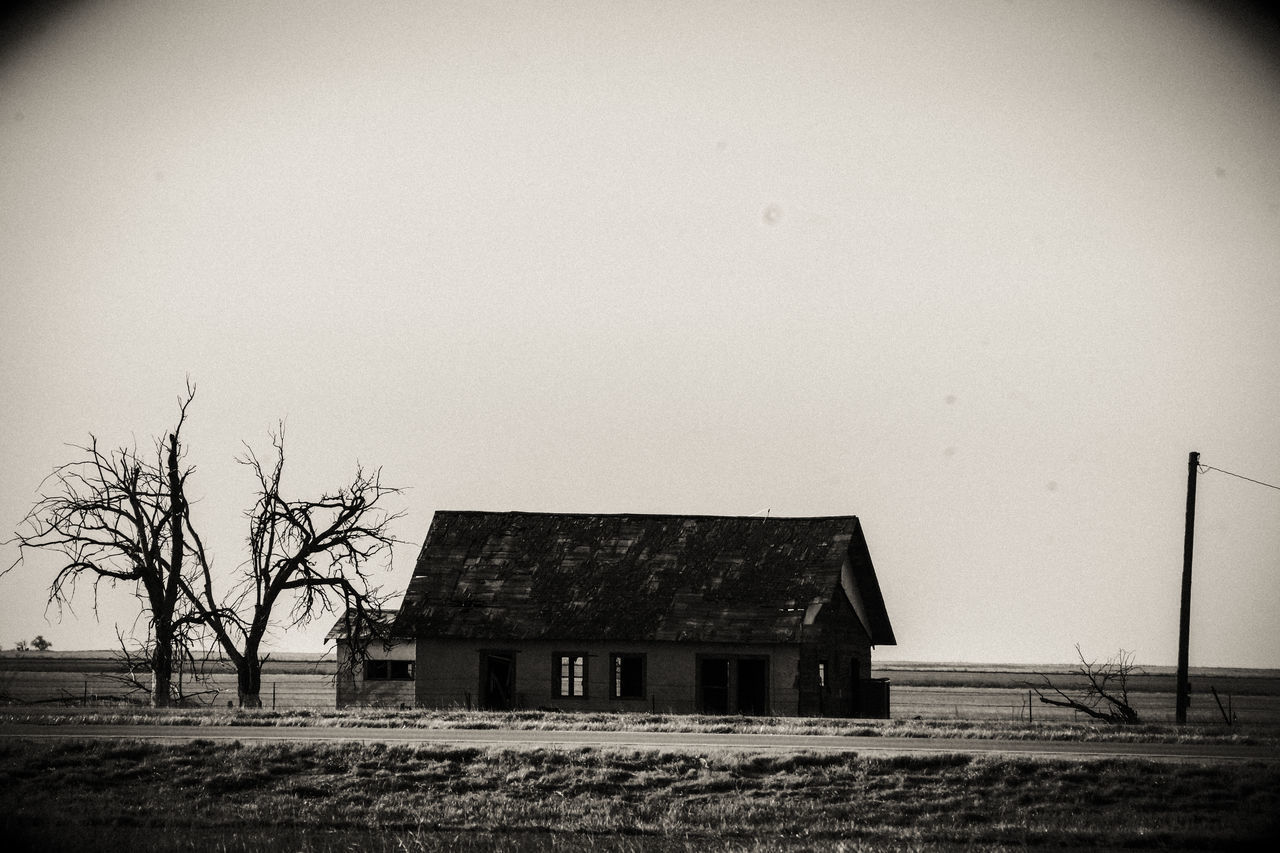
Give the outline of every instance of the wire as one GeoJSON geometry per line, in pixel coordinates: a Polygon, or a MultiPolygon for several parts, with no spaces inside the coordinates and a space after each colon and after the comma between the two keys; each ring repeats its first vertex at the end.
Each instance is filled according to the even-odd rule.
{"type": "Polygon", "coordinates": [[[1201,472],[1209,470],[1216,471],[1260,485],[1280,491],[1280,486],[1275,485],[1241,475],[1208,465],[1197,465],[1201,472]]]}

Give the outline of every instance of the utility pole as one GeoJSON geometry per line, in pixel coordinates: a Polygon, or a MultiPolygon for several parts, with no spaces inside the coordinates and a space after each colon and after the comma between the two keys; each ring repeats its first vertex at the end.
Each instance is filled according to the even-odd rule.
{"type": "Polygon", "coordinates": [[[1180,725],[1186,724],[1187,710],[1190,702],[1188,672],[1188,657],[1193,544],[1196,489],[1199,454],[1191,451],[1188,462],[1188,478],[1185,525],[1183,571],[1182,576],[1177,675],[1176,722],[1180,725]]]}

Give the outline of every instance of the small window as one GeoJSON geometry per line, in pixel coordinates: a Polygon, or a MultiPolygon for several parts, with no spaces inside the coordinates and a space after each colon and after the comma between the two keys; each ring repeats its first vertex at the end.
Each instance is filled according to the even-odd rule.
{"type": "Polygon", "coordinates": [[[406,660],[366,660],[364,666],[364,677],[365,681],[376,680],[414,680],[414,662],[406,660]]]}
{"type": "Polygon", "coordinates": [[[554,696],[561,698],[586,698],[586,655],[582,653],[558,653],[554,658],[554,696]]]}
{"type": "Polygon", "coordinates": [[[818,661],[817,677],[818,687],[821,689],[825,689],[826,685],[826,671],[827,665],[826,661],[818,661]]]}
{"type": "Polygon", "coordinates": [[[612,654],[611,665],[613,676],[612,699],[643,699],[646,693],[645,682],[645,654],[612,654]]]}

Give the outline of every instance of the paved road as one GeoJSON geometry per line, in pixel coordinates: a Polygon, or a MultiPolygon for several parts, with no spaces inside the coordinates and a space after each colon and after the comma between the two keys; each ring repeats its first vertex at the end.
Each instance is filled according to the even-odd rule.
{"type": "Polygon", "coordinates": [[[721,750],[764,751],[848,751],[870,756],[952,753],[991,754],[1057,758],[1132,758],[1185,762],[1280,761],[1280,749],[1223,744],[1093,743],[1070,741],[1036,741],[798,735],[446,729],[390,728],[207,726],[171,725],[40,725],[0,724],[0,739],[104,738],[161,741],[188,741],[199,739],[252,742],[356,742],[417,745],[439,744],[510,748],[630,748],[707,752],[721,750]]]}

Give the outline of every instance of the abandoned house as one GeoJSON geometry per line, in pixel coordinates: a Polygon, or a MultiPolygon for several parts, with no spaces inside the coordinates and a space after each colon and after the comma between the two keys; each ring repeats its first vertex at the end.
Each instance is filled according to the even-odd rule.
{"type": "MultiPolygon", "coordinates": [[[[886,717],[889,709],[888,682],[870,677],[872,647],[896,643],[859,520],[853,516],[795,518],[441,511],[435,514],[393,628],[400,641],[368,650],[368,659],[339,677],[337,703],[504,709],[557,709],[886,717]]],[[[348,654],[340,622],[332,634],[341,662],[348,654]]]]}

